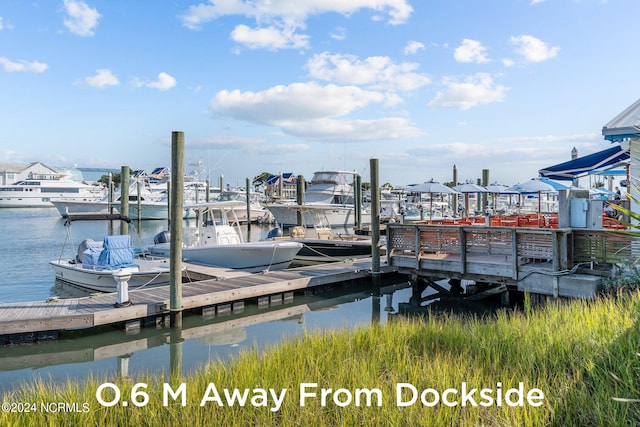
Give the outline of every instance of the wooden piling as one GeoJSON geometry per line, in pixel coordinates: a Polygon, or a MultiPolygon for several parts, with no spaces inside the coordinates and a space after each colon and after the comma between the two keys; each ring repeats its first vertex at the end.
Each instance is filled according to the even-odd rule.
{"type": "Polygon", "coordinates": [[[377,277],[380,273],[380,198],[378,164],[378,159],[370,159],[371,191],[371,219],[372,241],[372,274],[377,277]]]}
{"type": "MultiPolygon", "coordinates": [[[[296,198],[298,206],[304,204],[304,178],[302,175],[298,175],[296,182],[296,198]]],[[[302,211],[298,210],[297,213],[297,226],[303,226],[304,224],[303,218],[302,211]]],[[[282,174],[281,176],[281,182],[282,180],[282,174]]],[[[281,195],[282,198],[282,192],[281,195]]]]}
{"type": "Polygon", "coordinates": [[[247,228],[250,229],[251,227],[251,208],[250,191],[250,187],[251,183],[249,178],[246,178],[246,187],[245,191],[246,195],[246,204],[247,224],[247,228]]]}
{"type": "Polygon", "coordinates": [[[178,131],[172,132],[171,175],[171,194],[170,217],[174,219],[170,225],[170,300],[171,326],[176,327],[181,327],[182,322],[182,220],[181,222],[183,207],[184,177],[184,132],[178,131]]]}
{"type": "MultiPolygon", "coordinates": [[[[130,170],[128,166],[121,166],[121,183],[120,212],[122,216],[128,217],[129,213],[129,170],[130,170]]],[[[121,221],[120,226],[120,233],[124,235],[128,233],[128,223],[124,221],[121,221]]]]}
{"type": "Polygon", "coordinates": [[[362,202],[362,193],[361,176],[357,173],[354,178],[354,224],[355,230],[360,230],[362,226],[361,214],[362,202]]]}
{"type": "Polygon", "coordinates": [[[137,219],[139,222],[142,218],[141,213],[141,204],[142,194],[141,196],[142,190],[142,182],[138,181],[137,181],[136,185],[137,195],[137,210],[138,210],[137,215],[137,219]]]}

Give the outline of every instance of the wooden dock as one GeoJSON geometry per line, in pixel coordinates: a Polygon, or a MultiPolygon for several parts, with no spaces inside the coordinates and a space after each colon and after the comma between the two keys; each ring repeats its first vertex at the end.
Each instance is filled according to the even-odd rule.
{"type": "MultiPolygon", "coordinates": [[[[169,312],[170,289],[168,285],[128,291],[132,306],[115,308],[116,293],[100,294],[86,297],[0,304],[0,344],[38,341],[57,338],[59,331],[97,327],[102,325],[123,324],[136,328],[151,323],[165,322],[169,312]]],[[[197,281],[182,284],[183,310],[201,309],[208,312],[232,311],[235,305],[243,306],[245,300],[258,298],[258,304],[280,299],[297,291],[370,277],[371,259],[352,262],[329,263],[280,271],[252,274],[192,265],[187,265],[185,275],[197,281]]],[[[384,265],[381,272],[389,272],[394,270],[384,265]]]]}
{"type": "Polygon", "coordinates": [[[478,225],[466,226],[438,225],[412,225],[390,224],[387,230],[388,265],[397,268],[400,273],[424,279],[431,283],[445,279],[456,281],[469,280],[492,286],[501,286],[509,290],[543,296],[575,298],[594,298],[602,288],[602,278],[610,276],[612,265],[627,263],[639,257],[638,244],[633,237],[608,230],[597,229],[500,227],[478,225]]]}

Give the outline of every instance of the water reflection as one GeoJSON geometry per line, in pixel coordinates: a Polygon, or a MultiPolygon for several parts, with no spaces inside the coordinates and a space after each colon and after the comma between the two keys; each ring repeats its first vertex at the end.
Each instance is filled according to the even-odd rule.
{"type": "Polygon", "coordinates": [[[5,390],[18,386],[33,377],[56,382],[68,379],[81,379],[91,375],[98,378],[112,379],[117,376],[135,376],[145,373],[157,374],[166,373],[173,375],[184,373],[213,360],[226,361],[243,350],[264,348],[300,334],[317,329],[337,329],[387,321],[387,314],[398,309],[396,305],[390,309],[386,295],[398,295],[398,300],[407,300],[410,295],[406,282],[397,283],[397,279],[380,287],[373,297],[369,283],[356,283],[347,289],[342,288],[318,293],[310,296],[296,295],[293,299],[263,308],[246,303],[242,311],[210,318],[194,314],[184,314],[182,329],[163,327],[143,328],[135,335],[127,335],[122,331],[106,327],[94,330],[67,331],[56,341],[0,348],[0,387],[5,390]],[[384,309],[380,302],[385,299],[384,309]]]}

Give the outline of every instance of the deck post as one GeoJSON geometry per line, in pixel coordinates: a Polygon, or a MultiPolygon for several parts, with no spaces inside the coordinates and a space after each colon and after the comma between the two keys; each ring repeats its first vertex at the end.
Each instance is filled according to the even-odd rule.
{"type": "Polygon", "coordinates": [[[370,159],[371,191],[371,218],[372,240],[372,273],[375,277],[380,274],[380,203],[379,178],[378,159],[370,159]]]}
{"type": "Polygon", "coordinates": [[[184,132],[178,131],[172,132],[171,172],[171,194],[170,217],[174,219],[170,225],[170,297],[171,327],[182,327],[182,220],[181,222],[183,207],[184,177],[184,132]]]}
{"type": "MultiPolygon", "coordinates": [[[[130,170],[128,166],[121,166],[121,183],[120,210],[120,215],[128,217],[129,213],[129,170],[130,170]]],[[[124,221],[121,221],[120,226],[120,233],[124,235],[128,233],[128,223],[124,221]]]]}

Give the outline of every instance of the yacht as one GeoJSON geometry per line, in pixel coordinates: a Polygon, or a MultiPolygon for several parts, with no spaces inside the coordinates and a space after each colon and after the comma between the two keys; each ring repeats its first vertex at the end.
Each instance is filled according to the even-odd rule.
{"type": "Polygon", "coordinates": [[[298,214],[301,210],[308,211],[320,211],[331,227],[353,227],[355,220],[354,195],[352,183],[356,172],[344,171],[320,171],[315,172],[309,186],[304,193],[304,202],[301,206],[294,202],[287,202],[275,203],[265,206],[271,213],[277,223],[284,227],[298,226],[298,214]]]}
{"type": "Polygon", "coordinates": [[[61,199],[88,202],[95,202],[101,200],[106,193],[104,187],[98,184],[92,184],[82,181],[73,181],[70,173],[32,173],[27,178],[8,185],[0,186],[0,207],[11,208],[36,207],[53,207],[53,201],[61,199]]]}

